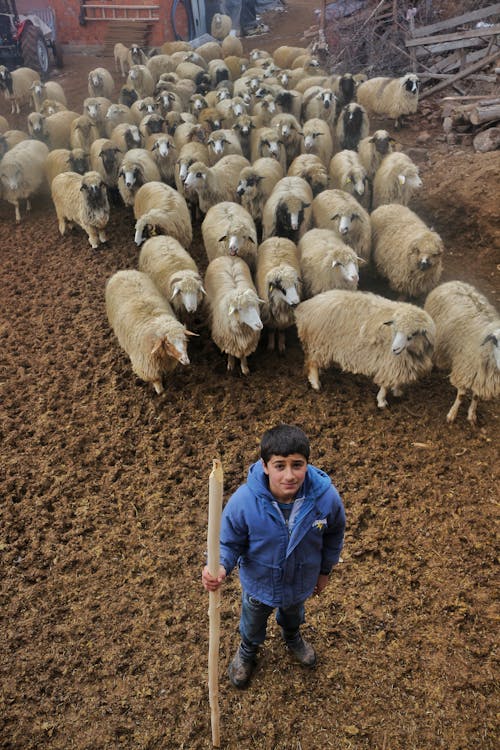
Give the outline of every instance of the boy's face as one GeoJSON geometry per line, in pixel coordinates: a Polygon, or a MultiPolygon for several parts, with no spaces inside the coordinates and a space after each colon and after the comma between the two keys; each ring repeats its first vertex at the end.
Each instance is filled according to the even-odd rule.
{"type": "Polygon", "coordinates": [[[271,492],[276,499],[281,502],[292,502],[304,480],[307,469],[307,459],[301,454],[295,453],[287,456],[282,456],[273,454],[267,464],[262,460],[264,472],[269,476],[269,487],[271,492]]]}

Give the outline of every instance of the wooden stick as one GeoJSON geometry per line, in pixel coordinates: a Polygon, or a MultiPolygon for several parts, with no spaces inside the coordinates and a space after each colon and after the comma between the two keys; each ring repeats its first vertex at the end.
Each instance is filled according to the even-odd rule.
{"type": "Polygon", "coordinates": [[[442,81],[431,88],[423,91],[419,98],[421,99],[430,95],[444,88],[453,82],[459,80],[480,69],[487,66],[497,58],[498,54],[497,51],[491,55],[483,58],[479,61],[455,75],[447,81],[442,81]]]}
{"type": "MultiPolygon", "coordinates": [[[[209,701],[211,712],[212,744],[214,748],[220,748],[220,714],[218,700],[218,661],[220,630],[220,589],[209,592],[209,640],[208,673],[209,701]]],[[[219,553],[220,547],[220,528],[223,494],[223,472],[220,460],[214,458],[212,471],[209,478],[209,501],[207,547],[208,552],[207,563],[210,574],[215,577],[219,575],[220,557],[219,553]]]]}

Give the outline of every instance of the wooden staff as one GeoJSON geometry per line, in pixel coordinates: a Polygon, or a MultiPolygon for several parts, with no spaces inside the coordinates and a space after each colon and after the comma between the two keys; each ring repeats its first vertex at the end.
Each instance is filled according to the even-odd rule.
{"type": "MultiPolygon", "coordinates": [[[[211,712],[212,744],[214,748],[220,748],[219,720],[220,716],[218,700],[218,660],[220,629],[220,589],[209,592],[209,640],[208,673],[209,700],[211,712]]],[[[223,472],[220,460],[214,458],[213,467],[209,479],[209,500],[207,545],[208,553],[207,564],[210,574],[215,577],[219,576],[220,558],[219,552],[220,548],[219,538],[223,495],[223,472]]]]}

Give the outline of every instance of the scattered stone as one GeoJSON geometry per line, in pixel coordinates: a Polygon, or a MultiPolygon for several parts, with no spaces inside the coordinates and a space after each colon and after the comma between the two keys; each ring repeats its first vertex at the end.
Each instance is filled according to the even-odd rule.
{"type": "Polygon", "coordinates": [[[428,150],[423,148],[412,147],[408,149],[407,154],[415,163],[421,162],[425,162],[429,160],[429,155],[428,150]]]}
{"type": "Polygon", "coordinates": [[[427,131],[423,131],[418,134],[416,138],[416,142],[419,144],[424,144],[428,142],[431,138],[431,134],[427,131]]]}
{"type": "Polygon", "coordinates": [[[496,150],[500,148],[500,127],[492,127],[476,135],[473,140],[473,146],[476,152],[480,152],[482,153],[496,150]]]}

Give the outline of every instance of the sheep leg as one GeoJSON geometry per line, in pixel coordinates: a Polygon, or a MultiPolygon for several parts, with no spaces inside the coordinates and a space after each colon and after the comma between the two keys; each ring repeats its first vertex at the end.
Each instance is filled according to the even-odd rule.
{"type": "Polygon", "coordinates": [[[380,409],[385,408],[389,405],[386,399],[387,392],[387,388],[383,386],[382,385],[377,394],[377,404],[380,409]]]}
{"type": "Polygon", "coordinates": [[[320,389],[319,372],[318,367],[316,363],[311,360],[308,364],[308,379],[310,384],[314,390],[319,391],[320,389]]]}
{"type": "Polygon", "coordinates": [[[59,231],[63,237],[66,231],[66,220],[64,216],[59,214],[57,215],[59,231]]]}
{"type": "Polygon", "coordinates": [[[26,210],[27,212],[31,211],[31,204],[29,198],[27,198],[26,201],[26,210]]]}
{"type": "Polygon", "coordinates": [[[242,356],[240,359],[240,363],[241,371],[243,375],[248,375],[250,372],[247,362],[247,360],[246,356],[242,356]]]}
{"type": "Polygon", "coordinates": [[[268,344],[267,348],[269,351],[273,351],[275,347],[275,330],[273,329],[269,329],[268,336],[268,344]]]}
{"type": "Polygon", "coordinates": [[[391,389],[393,396],[398,397],[402,397],[403,395],[403,390],[401,387],[397,386],[391,389]]]}
{"type": "Polygon", "coordinates": [[[234,368],[235,363],[235,359],[233,355],[229,355],[228,353],[227,367],[227,371],[232,371],[234,368]]]}
{"type": "Polygon", "coordinates": [[[19,202],[20,201],[16,200],[12,202],[15,208],[15,219],[18,224],[21,220],[21,216],[19,206],[19,202]]]}
{"type": "Polygon", "coordinates": [[[159,395],[164,392],[164,387],[161,379],[157,380],[152,381],[152,383],[156,393],[159,395]]]}
{"type": "Polygon", "coordinates": [[[107,240],[105,230],[99,230],[98,234],[100,242],[104,244],[107,240]]]}
{"type": "Polygon", "coordinates": [[[92,249],[97,249],[99,245],[99,240],[98,235],[94,227],[86,226],[84,228],[88,235],[88,239],[92,249]]]}
{"type": "Polygon", "coordinates": [[[282,354],[284,354],[285,350],[285,342],[286,340],[284,331],[279,331],[278,334],[278,351],[282,354]]]}
{"type": "Polygon", "coordinates": [[[479,399],[477,395],[473,393],[472,397],[467,416],[468,421],[473,425],[476,425],[477,421],[477,417],[476,413],[477,409],[477,406],[479,399]]]}
{"type": "Polygon", "coordinates": [[[449,423],[453,422],[456,418],[462,399],[465,396],[466,390],[464,389],[457,388],[457,395],[455,400],[453,404],[448,413],[446,418],[449,423]]]}

